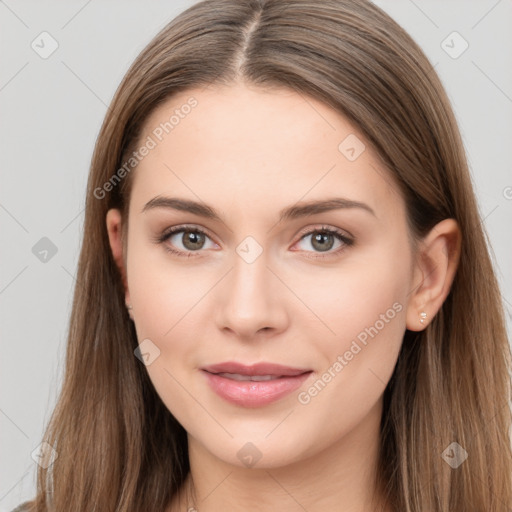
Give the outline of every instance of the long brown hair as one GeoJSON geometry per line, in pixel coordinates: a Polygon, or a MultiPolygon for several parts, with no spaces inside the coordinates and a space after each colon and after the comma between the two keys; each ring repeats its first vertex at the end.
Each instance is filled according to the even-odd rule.
{"type": "Polygon", "coordinates": [[[63,387],[43,439],[59,454],[48,469],[38,468],[38,487],[32,510],[122,512],[137,510],[163,511],[177,492],[189,472],[186,432],[162,403],[150,381],[145,368],[133,354],[137,344],[135,330],[126,312],[122,279],[112,257],[105,224],[106,212],[114,207],[127,211],[132,172],[118,173],[138,143],[141,130],[150,113],[173,94],[197,87],[241,81],[264,88],[285,87],[321,101],[343,115],[360,130],[400,187],[406,203],[411,234],[418,239],[444,218],[456,218],[463,236],[459,266],[448,298],[426,329],[420,333],[406,331],[397,364],[385,393],[381,429],[380,480],[394,511],[445,512],[456,510],[503,511],[512,507],[512,456],[510,442],[510,352],[498,286],[490,259],[458,127],[449,100],[434,69],[418,45],[392,18],[367,0],[208,0],[195,4],[168,24],[138,56],[120,85],[106,115],[93,155],[87,191],[84,232],[71,317],[63,387]],[[441,456],[452,443],[458,443],[468,454],[467,460],[454,469],[441,456]]]}

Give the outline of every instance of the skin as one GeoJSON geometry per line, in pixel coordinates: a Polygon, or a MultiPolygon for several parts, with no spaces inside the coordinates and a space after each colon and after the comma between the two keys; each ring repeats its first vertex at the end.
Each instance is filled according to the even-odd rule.
{"type": "MultiPolygon", "coordinates": [[[[369,145],[355,161],[349,161],[337,146],[351,133],[364,142],[364,137],[342,116],[324,104],[286,89],[266,90],[238,83],[231,86],[184,91],[157,108],[146,122],[141,141],[193,95],[199,104],[142,160],[133,175],[126,250],[121,236],[122,218],[118,210],[109,210],[106,221],[112,252],[122,274],[139,342],[149,338],[161,353],[146,369],[160,398],[188,432],[191,473],[180,498],[169,504],[169,512],[193,507],[202,512],[221,510],[341,510],[355,512],[380,509],[370,502],[374,480],[383,392],[393,372],[405,330],[423,330],[444,302],[455,274],[461,237],[455,220],[444,219],[414,248],[408,232],[405,205],[391,176],[383,169],[369,145]],[[265,361],[314,370],[300,390],[264,407],[248,408],[226,402],[209,388],[199,367],[228,360],[250,363],[265,361]],[[298,392],[308,390],[366,328],[374,325],[395,303],[402,307],[307,405],[299,402],[298,392]],[[339,197],[368,204],[374,214],[362,208],[343,208],[278,223],[278,211],[295,203],[339,197]],[[156,196],[178,197],[206,203],[219,212],[222,222],[167,208],[155,208],[142,212],[145,204],[156,196]],[[169,227],[183,224],[202,228],[208,236],[196,251],[182,231],[161,244],[153,241],[169,227]],[[314,241],[310,232],[323,227],[337,228],[354,239],[352,246],[328,237],[332,247],[325,252],[314,241]],[[264,252],[249,264],[235,250],[248,235],[255,239],[264,252]],[[247,467],[236,454],[248,441],[254,444],[262,457],[253,467],[247,467]],[[166,251],[166,245],[193,255],[182,258],[166,251]],[[187,497],[194,481],[197,502],[187,497]],[[420,311],[428,313],[424,325],[420,321],[420,311]]],[[[390,510],[381,499],[382,510],[390,510]]]]}

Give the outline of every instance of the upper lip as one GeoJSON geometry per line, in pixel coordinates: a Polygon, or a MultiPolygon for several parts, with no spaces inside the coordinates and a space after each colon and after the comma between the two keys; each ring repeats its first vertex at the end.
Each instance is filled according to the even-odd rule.
{"type": "Polygon", "coordinates": [[[250,365],[246,365],[235,361],[229,361],[203,367],[201,369],[211,373],[227,373],[251,376],[261,376],[265,375],[282,376],[297,376],[312,370],[306,369],[295,368],[267,362],[262,362],[250,365]]]}

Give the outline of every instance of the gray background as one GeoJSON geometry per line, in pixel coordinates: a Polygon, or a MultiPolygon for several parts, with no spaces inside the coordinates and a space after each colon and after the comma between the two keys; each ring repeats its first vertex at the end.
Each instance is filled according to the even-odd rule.
{"type": "MultiPolygon", "coordinates": [[[[1,159],[0,214],[1,236],[0,295],[1,335],[0,380],[0,512],[7,511],[34,494],[36,464],[30,456],[40,443],[44,427],[55,404],[63,373],[63,359],[82,228],[86,180],[94,143],[111,97],[133,59],[165,24],[194,1],[126,1],[100,0],[56,2],[0,0],[0,127],[1,159]],[[42,46],[40,34],[46,30],[59,46],[48,58],[42,58],[30,45],[42,46]],[[51,240],[58,252],[41,261],[32,249],[44,236],[51,240]]],[[[510,327],[512,311],[512,245],[511,241],[512,201],[511,145],[512,141],[512,0],[453,1],[447,0],[375,0],[418,41],[440,75],[454,107],[465,144],[484,223],[492,245],[510,327]],[[456,59],[444,51],[459,52],[463,41],[448,35],[456,30],[470,46],[456,59]]],[[[50,49],[50,39],[44,39],[44,49],[50,49]]]]}

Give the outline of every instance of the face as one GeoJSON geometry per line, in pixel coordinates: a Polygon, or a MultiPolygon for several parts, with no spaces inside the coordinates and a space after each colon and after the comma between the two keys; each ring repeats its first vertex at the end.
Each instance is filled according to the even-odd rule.
{"type": "Polygon", "coordinates": [[[260,456],[259,467],[277,467],[310,457],[343,439],[380,411],[382,394],[393,372],[406,326],[407,300],[413,286],[412,259],[404,203],[390,176],[382,168],[363,137],[343,116],[321,103],[288,90],[266,90],[237,86],[187,91],[161,105],[148,119],[140,143],[149,147],[132,176],[126,260],[127,292],[142,353],[147,353],[146,369],[161,399],[194,440],[215,457],[239,467],[260,456]]]}

